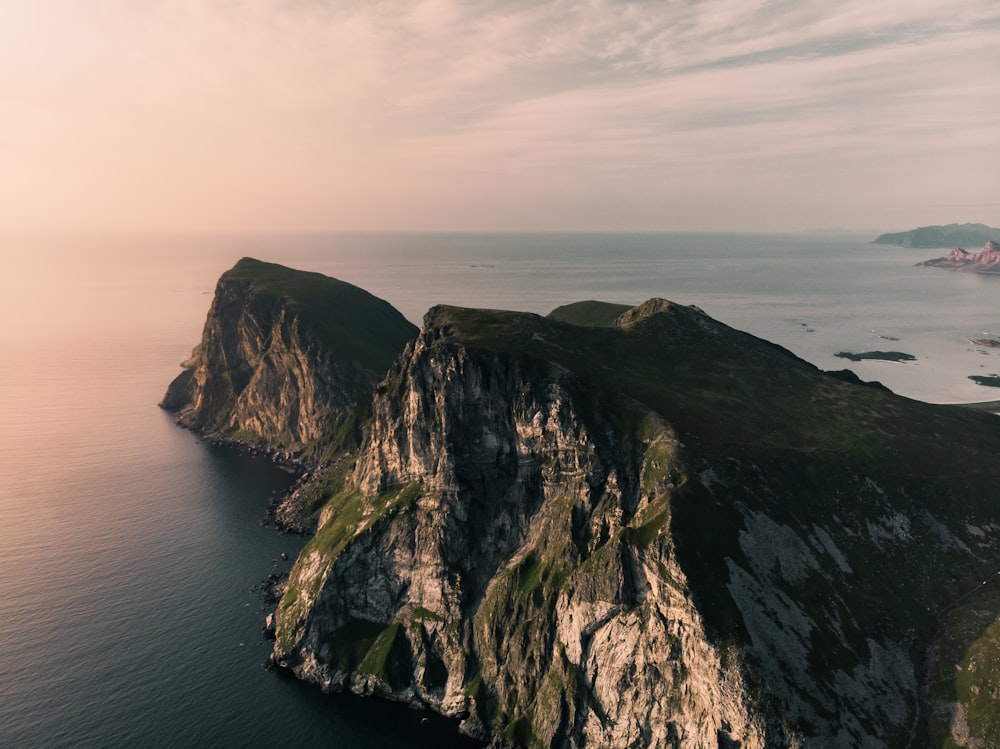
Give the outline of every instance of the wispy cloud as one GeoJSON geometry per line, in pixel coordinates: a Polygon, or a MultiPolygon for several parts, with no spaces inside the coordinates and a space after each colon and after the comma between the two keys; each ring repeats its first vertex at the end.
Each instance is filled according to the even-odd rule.
{"type": "Polygon", "coordinates": [[[316,0],[0,0],[0,200],[14,209],[8,223],[30,225],[60,217],[68,225],[217,228],[318,227],[559,228],[795,228],[808,225],[929,223],[943,204],[972,205],[1000,188],[994,164],[1000,163],[1000,57],[996,45],[1000,10],[992,0],[824,3],[819,0],[621,2],[616,0],[468,3],[446,0],[329,3],[316,0]]]}

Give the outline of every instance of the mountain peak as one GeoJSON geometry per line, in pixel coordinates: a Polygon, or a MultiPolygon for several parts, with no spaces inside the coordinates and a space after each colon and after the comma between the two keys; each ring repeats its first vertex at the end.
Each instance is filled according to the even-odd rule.
{"type": "Polygon", "coordinates": [[[712,327],[718,323],[707,316],[699,307],[683,305],[661,298],[652,298],[622,313],[616,320],[615,325],[624,329],[630,328],[646,320],[656,318],[676,324],[680,322],[697,325],[702,328],[712,327]]]}

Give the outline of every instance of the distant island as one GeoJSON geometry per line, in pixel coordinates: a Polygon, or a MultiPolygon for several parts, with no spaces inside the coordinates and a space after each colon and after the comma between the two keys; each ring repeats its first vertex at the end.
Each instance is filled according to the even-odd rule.
{"type": "Polygon", "coordinates": [[[963,246],[979,246],[992,240],[1000,240],[1000,230],[980,223],[971,223],[959,224],[953,224],[922,227],[903,232],[882,234],[874,240],[874,244],[883,244],[914,248],[958,247],[963,246]]]}
{"type": "Polygon", "coordinates": [[[914,361],[916,357],[908,353],[892,351],[870,351],[861,353],[843,352],[839,352],[834,356],[856,362],[864,360],[876,360],[897,362],[914,361]]]}
{"type": "Polygon", "coordinates": [[[945,256],[917,263],[917,267],[930,267],[989,274],[1000,274],[1000,244],[991,240],[986,242],[981,251],[974,254],[960,248],[955,248],[945,256]]]}
{"type": "Polygon", "coordinates": [[[994,374],[985,376],[977,375],[969,376],[969,379],[982,386],[995,387],[1000,387],[1000,375],[994,374]]]}

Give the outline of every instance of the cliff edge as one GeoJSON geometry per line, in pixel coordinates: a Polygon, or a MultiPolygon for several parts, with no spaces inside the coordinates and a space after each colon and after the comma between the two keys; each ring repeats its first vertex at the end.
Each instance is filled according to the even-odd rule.
{"type": "Polygon", "coordinates": [[[184,371],[170,384],[160,406],[176,412],[179,424],[217,440],[259,444],[270,451],[283,450],[309,462],[318,462],[358,439],[373,390],[407,342],[415,337],[419,330],[386,302],[357,287],[317,273],[304,272],[245,257],[219,279],[200,342],[184,365],[184,371]]]}

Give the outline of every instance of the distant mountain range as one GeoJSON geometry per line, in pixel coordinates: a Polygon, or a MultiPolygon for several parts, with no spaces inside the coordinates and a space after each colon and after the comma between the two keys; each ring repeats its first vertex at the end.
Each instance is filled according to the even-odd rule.
{"type": "Polygon", "coordinates": [[[875,239],[874,243],[916,248],[927,248],[971,246],[981,246],[991,240],[1000,241],[1000,230],[980,223],[972,223],[958,224],[953,224],[922,227],[899,233],[885,233],[875,239]]]}

